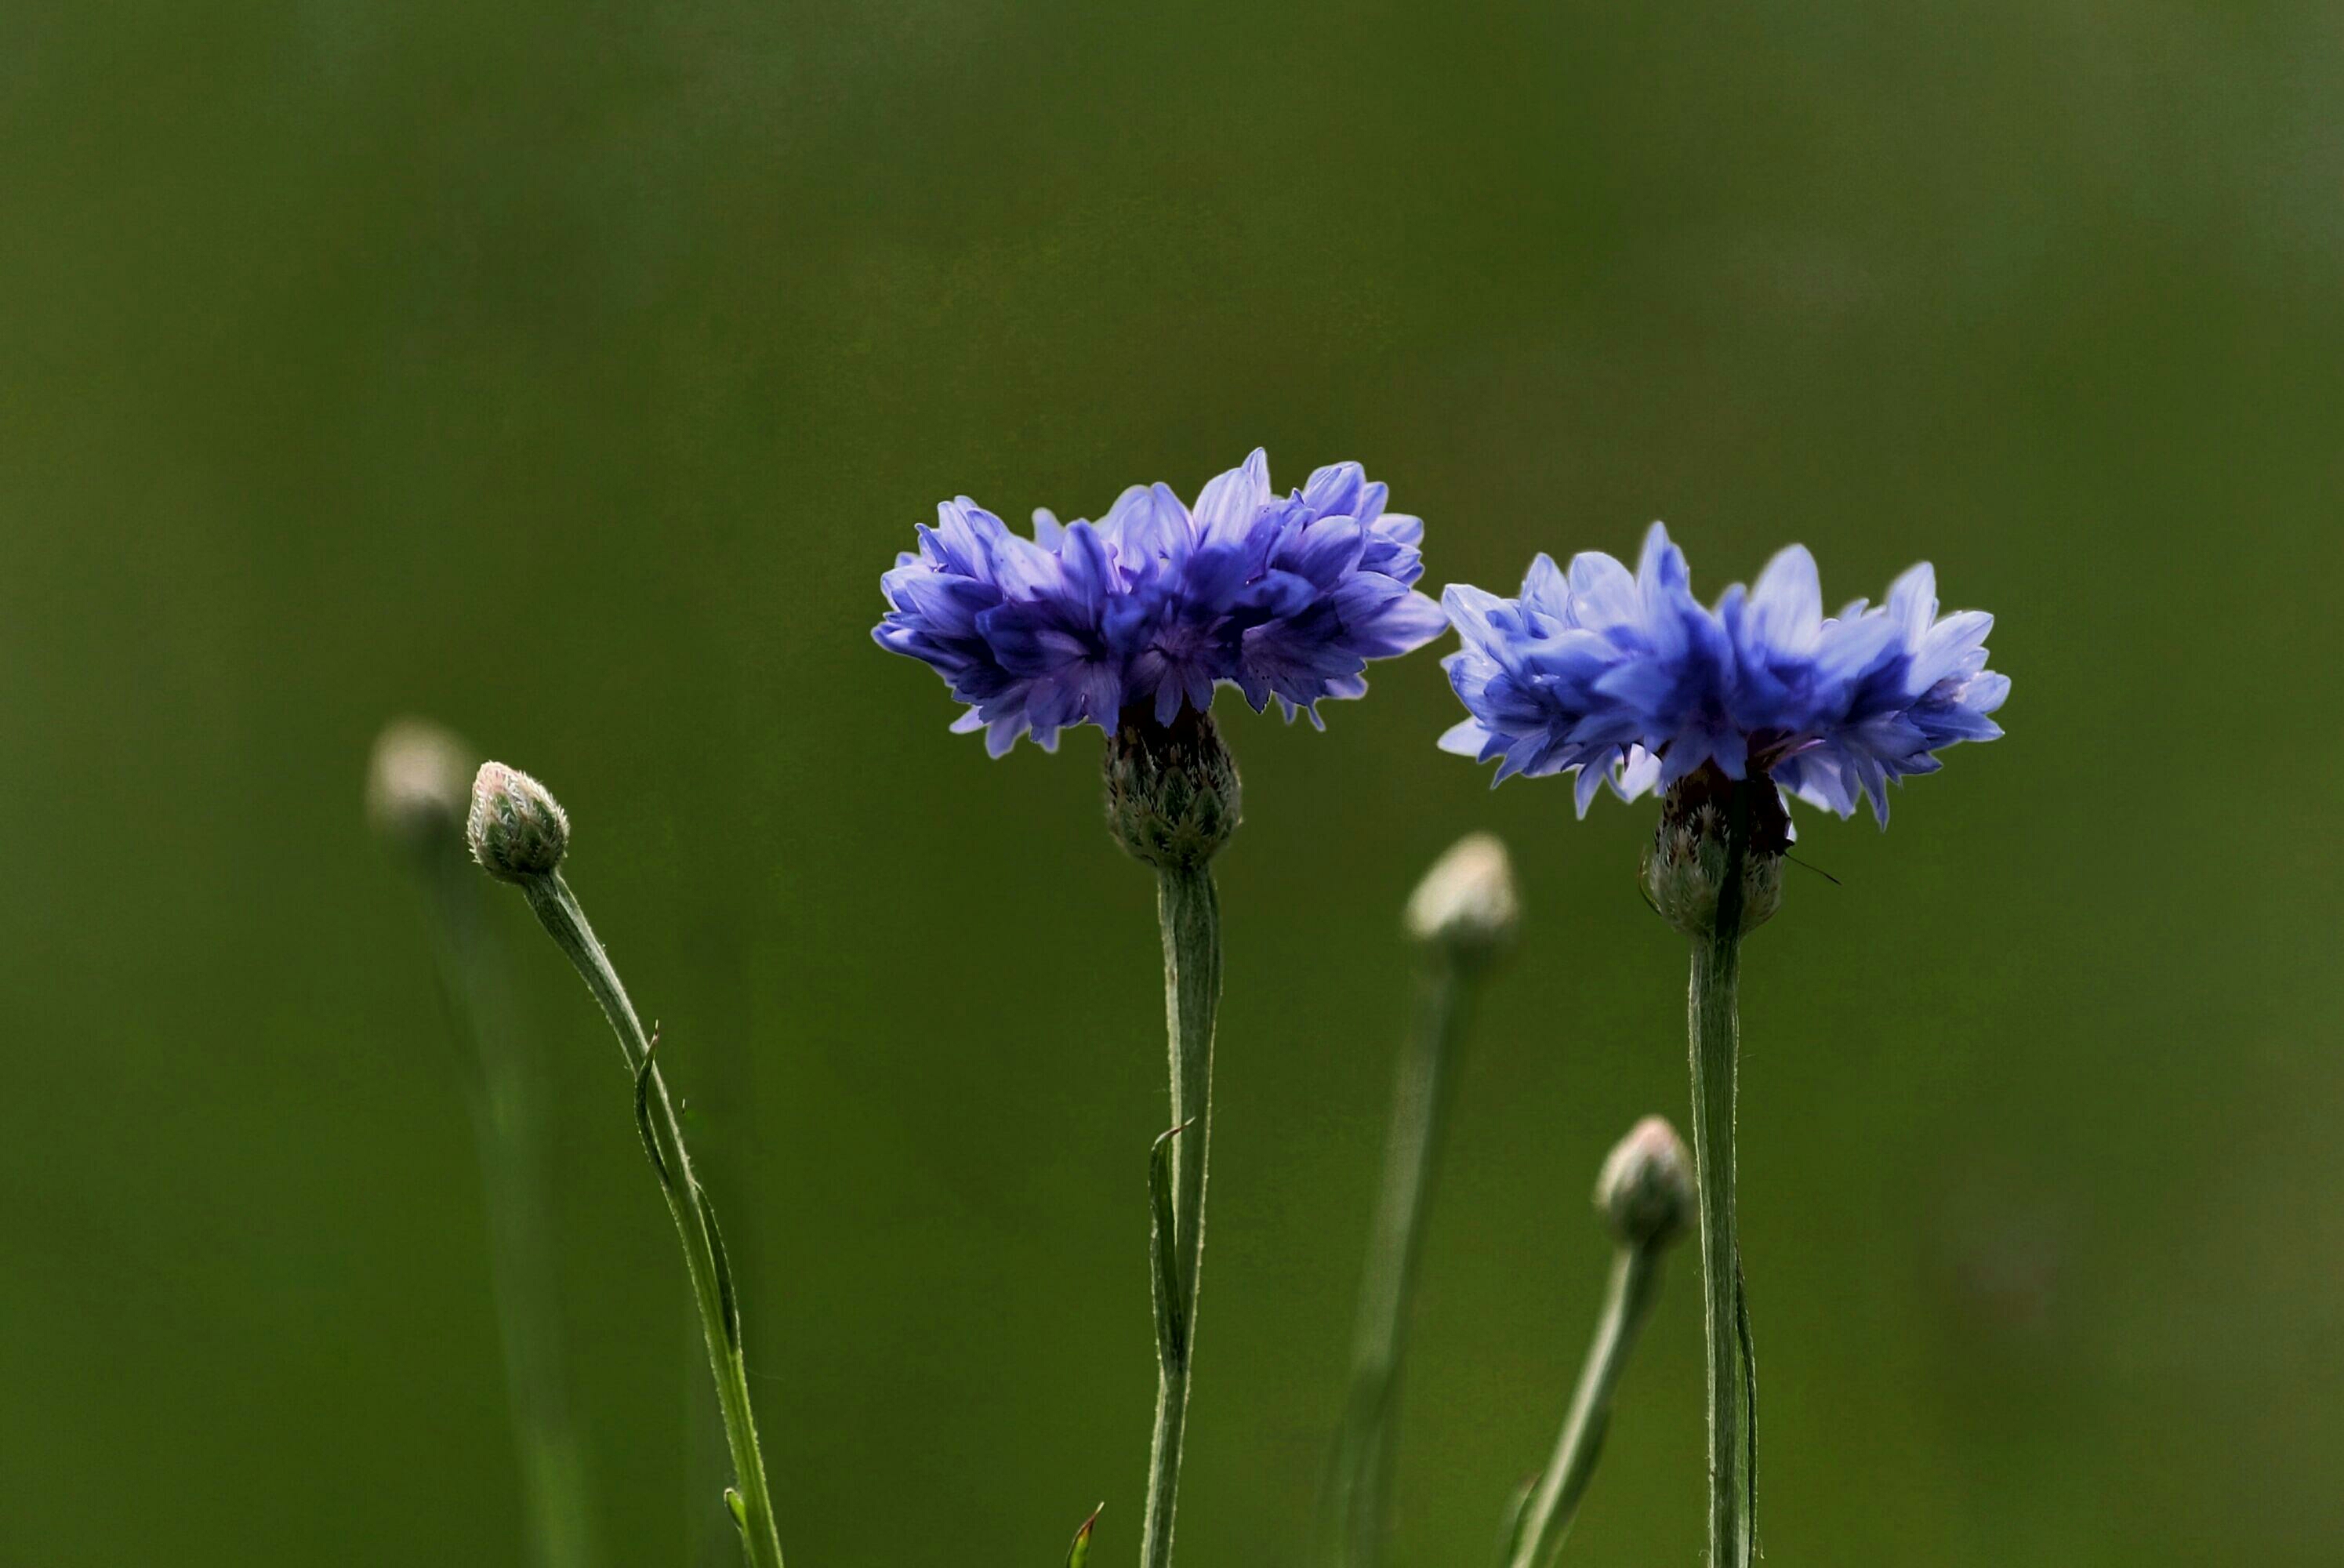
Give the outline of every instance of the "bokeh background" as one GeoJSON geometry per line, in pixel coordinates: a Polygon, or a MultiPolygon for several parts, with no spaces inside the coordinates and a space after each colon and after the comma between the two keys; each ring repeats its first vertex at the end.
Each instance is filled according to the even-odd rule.
{"type": "MultiPolygon", "coordinates": [[[[1355,455],[1429,522],[1430,581],[1510,585],[1535,549],[1628,551],[1664,516],[1710,593],[1803,539],[1836,603],[1932,557],[1950,603],[1993,608],[2011,733],[1900,794],[1892,831],[1810,818],[1787,910],[1748,951],[1743,1204],[1761,1361],[1766,1555],[1796,1565],[2333,1563],[2344,1550],[2344,1078],[2336,929],[2344,362],[2344,18],[2332,5],[1184,5],[690,3],[34,5],[0,12],[0,826],[7,1090],[0,1096],[0,1561],[14,1564],[507,1563],[523,1552],[472,1156],[415,901],[359,811],[367,747],[385,719],[426,713],[553,784],[578,823],[572,875],[665,1043],[743,1268],[753,1362],[793,1563],[1045,1563],[1102,1496],[1104,1561],[1135,1551],[1152,1385],[1142,1173],[1166,1109],[1150,882],[1102,833],[1092,741],[989,763],[928,673],[871,644],[878,575],[941,496],[1094,515],[1135,479],[1195,486],[1264,443],[1281,481],[1355,455]]],[[[1231,713],[1249,820],[1221,864],[1229,945],[1209,1249],[1181,1543],[1196,1566],[1307,1561],[1409,976],[1397,905],[1457,834],[1492,827],[1518,852],[1530,919],[1472,1045],[1430,1245],[1401,1444],[1394,1563],[1479,1568],[1506,1494],[1551,1443],[1607,1259],[1585,1197],[1602,1149],[1642,1112],[1683,1114],[1682,951],[1633,890],[1649,806],[1571,814],[1561,784],[1508,784],[1432,750],[1453,706],[1430,651],[1311,730],[1231,713]]],[[[713,1495],[691,1482],[705,1380],[613,1041],[516,897],[495,901],[526,1016],[547,1052],[575,1381],[613,1562],[722,1561],[713,1495]]],[[[1694,1271],[1686,1256],[1636,1365],[1572,1562],[1697,1563],[1702,1405],[1694,1271]]]]}

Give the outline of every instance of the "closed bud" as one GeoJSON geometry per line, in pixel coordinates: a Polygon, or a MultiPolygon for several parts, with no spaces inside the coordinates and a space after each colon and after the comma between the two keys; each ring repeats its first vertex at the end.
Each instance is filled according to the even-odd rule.
{"type": "Polygon", "coordinates": [[[1621,1246],[1654,1249],[1672,1244],[1692,1226],[1697,1201],[1692,1156],[1667,1119],[1654,1115],[1640,1121],[1606,1158],[1596,1185],[1593,1201],[1609,1232],[1621,1246]]]}
{"type": "Polygon", "coordinates": [[[1657,911],[1675,928],[1687,936],[1706,936],[1715,933],[1728,857],[1729,814],[1739,805],[1750,814],[1743,867],[1740,917],[1736,935],[1746,934],[1771,917],[1780,906],[1782,862],[1790,842],[1790,822],[1776,787],[1762,774],[1736,784],[1711,765],[1705,765],[1668,790],[1652,844],[1644,853],[1642,873],[1644,887],[1657,911]]]}
{"type": "Polygon", "coordinates": [[[1241,792],[1237,770],[1210,715],[1185,706],[1168,725],[1157,723],[1148,706],[1127,707],[1106,744],[1104,767],[1108,825],[1116,841],[1133,856],[1162,869],[1200,869],[1227,841],[1240,821],[1241,792]]]}
{"type": "Polygon", "coordinates": [[[526,882],[552,874],[566,854],[570,832],[566,814],[547,790],[531,776],[495,761],[482,764],[473,783],[466,835],[475,861],[492,876],[510,882],[526,882]]]}
{"type": "Polygon", "coordinates": [[[420,856],[457,851],[464,842],[472,764],[470,751],[450,733],[421,720],[401,719],[387,726],[379,736],[370,759],[366,787],[366,809],[370,824],[381,837],[402,851],[420,856]]]}
{"type": "Polygon", "coordinates": [[[1502,842],[1491,834],[1473,833],[1458,841],[1430,868],[1409,898],[1404,916],[1409,936],[1465,962],[1492,957],[1510,943],[1520,920],[1520,904],[1509,855],[1502,842]]]}

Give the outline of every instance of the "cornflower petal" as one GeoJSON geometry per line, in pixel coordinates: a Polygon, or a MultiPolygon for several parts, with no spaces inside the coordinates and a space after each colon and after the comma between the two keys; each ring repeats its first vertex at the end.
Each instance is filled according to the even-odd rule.
{"type": "Polygon", "coordinates": [[[1024,733],[1048,749],[1065,728],[1087,723],[1111,727],[1126,707],[1138,703],[1168,725],[1184,707],[1207,712],[1217,686],[1233,683],[1258,712],[1275,699],[1286,715],[1324,723],[1318,704],[1363,694],[1365,663],[1412,652],[1447,627],[1440,608],[1410,586],[1421,576],[1421,519],[1385,511],[1388,491],[1352,462],[1320,468],[1303,489],[1282,498],[1270,490],[1266,455],[1259,450],[1203,487],[1192,510],[1164,484],[1127,488],[1098,521],[1061,523],[1052,511],[1036,511],[1033,537],[1022,537],[965,496],[945,503],[881,582],[889,610],[873,633],[881,646],[930,664],[967,709],[955,729],[985,729],[988,749],[998,756],[1024,733]]]}
{"type": "Polygon", "coordinates": [[[1628,800],[1713,765],[1728,779],[1770,775],[1783,793],[1847,817],[1864,800],[1885,825],[1888,783],[1939,769],[1942,747],[2002,734],[1992,715],[2008,697],[2009,680],[1985,666],[1992,617],[1975,610],[1939,616],[1935,572],[1925,562],[1899,576],[1879,606],[1860,599],[1827,619],[1814,557],[1795,544],[1771,560],[1753,588],[1730,587],[1712,608],[1693,597],[1686,558],[1658,522],[1647,531],[1634,573],[1609,554],[1582,552],[1563,571],[1543,553],[1533,560],[1517,599],[1456,583],[1443,590],[1442,606],[1463,643],[1443,664],[1470,718],[1441,737],[1441,749],[1499,764],[1497,777],[1576,772],[1573,802],[1582,815],[1603,785],[1628,800]]]}

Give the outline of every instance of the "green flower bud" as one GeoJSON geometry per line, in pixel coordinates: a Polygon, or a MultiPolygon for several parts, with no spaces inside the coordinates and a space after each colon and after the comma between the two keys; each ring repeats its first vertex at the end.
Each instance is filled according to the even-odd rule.
{"type": "Polygon", "coordinates": [[[1157,723],[1149,707],[1127,707],[1107,740],[1104,766],[1108,825],[1115,839],[1132,855],[1157,868],[1201,868],[1227,841],[1240,821],[1241,793],[1237,769],[1210,715],[1185,706],[1169,725],[1157,723]]]}
{"type": "Polygon", "coordinates": [[[1663,800],[1662,818],[1641,865],[1643,885],[1657,911],[1678,931],[1696,937],[1714,933],[1728,855],[1729,814],[1739,806],[1750,814],[1742,880],[1741,935],[1770,919],[1780,905],[1783,858],[1790,841],[1790,822],[1776,787],[1762,774],[1736,784],[1706,764],[1672,787],[1663,800]]]}
{"type": "Polygon", "coordinates": [[[1510,944],[1520,919],[1520,904],[1509,855],[1501,840],[1487,833],[1473,833],[1458,841],[1436,862],[1413,892],[1406,909],[1405,923],[1409,935],[1419,942],[1442,950],[1460,961],[1478,961],[1495,956],[1510,944]]]}
{"type": "Polygon", "coordinates": [[[1641,1121],[1612,1148],[1603,1163],[1595,1189],[1594,1203],[1609,1232],[1620,1245],[1651,1249],[1667,1247],[1681,1238],[1692,1224],[1697,1201],[1692,1156],[1667,1119],[1654,1115],[1641,1121]]]}
{"type": "Polygon", "coordinates": [[[473,783],[466,835],[475,861],[492,876],[520,884],[552,874],[566,854],[570,830],[566,814],[547,790],[531,776],[500,763],[482,764],[473,783]]]}

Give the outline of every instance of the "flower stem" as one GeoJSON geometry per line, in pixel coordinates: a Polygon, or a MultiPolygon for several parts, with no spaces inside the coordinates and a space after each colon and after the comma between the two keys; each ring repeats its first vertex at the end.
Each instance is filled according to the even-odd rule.
{"type": "Polygon", "coordinates": [[[620,979],[566,881],[556,872],[529,877],[520,884],[534,913],[581,976],[612,1027],[636,1079],[637,1118],[682,1245],[736,1475],[735,1488],[725,1496],[752,1568],[782,1568],[783,1557],[752,1411],[736,1298],[712,1205],[692,1174],[679,1120],[653,1056],[655,1043],[648,1037],[620,979]]]}
{"type": "Polygon", "coordinates": [[[1748,1568],[1754,1552],[1754,1423],[1735,1213],[1735,1123],[1738,1053],[1738,976],[1751,823],[1751,787],[1772,787],[1763,778],[1735,786],[1728,806],[1725,852],[1713,928],[1692,936],[1688,1004],[1693,1143],[1698,1181],[1709,1403],[1710,1562],[1713,1568],[1748,1568]]]}
{"type": "Polygon", "coordinates": [[[466,1049],[465,1088],[481,1174],[491,1279],[534,1560],[544,1568],[593,1568],[601,1559],[594,1529],[582,1445],[571,1415],[564,1370],[562,1320],[551,1238],[541,1119],[541,1072],[531,1044],[513,1018],[501,954],[482,926],[480,875],[454,845],[419,868],[440,977],[451,1028],[466,1049]]]}
{"type": "Polygon", "coordinates": [[[1662,1251],[1659,1246],[1631,1244],[1618,1248],[1598,1325],[1552,1457],[1524,1507],[1510,1561],[1510,1568],[1539,1568],[1559,1552],[1593,1474],[1608,1426],[1613,1394],[1631,1351],[1658,1293],[1662,1251]]]}
{"type": "Polygon", "coordinates": [[[1445,953],[1436,953],[1421,986],[1415,1021],[1400,1057],[1385,1151],[1382,1184],[1372,1224],[1353,1345],[1352,1379],[1328,1495],[1336,1564],[1371,1568],[1380,1561],[1389,1507],[1390,1429],[1396,1409],[1409,1316],[1451,1094],[1455,1045],[1463,1033],[1472,987],[1470,968],[1445,953]]]}
{"type": "Polygon", "coordinates": [[[1169,1242],[1170,1269],[1158,1271],[1177,1299],[1158,1304],[1158,1322],[1171,1325],[1158,1335],[1159,1384],[1143,1528],[1143,1568],[1167,1568],[1171,1561],[1177,1496],[1187,1412],[1202,1247],[1215,1016],[1220,986],[1222,956],[1217,891],[1208,869],[1201,865],[1159,866],[1158,909],[1165,965],[1172,1118],[1181,1134],[1169,1141],[1172,1235],[1156,1237],[1159,1256],[1169,1242]]]}

